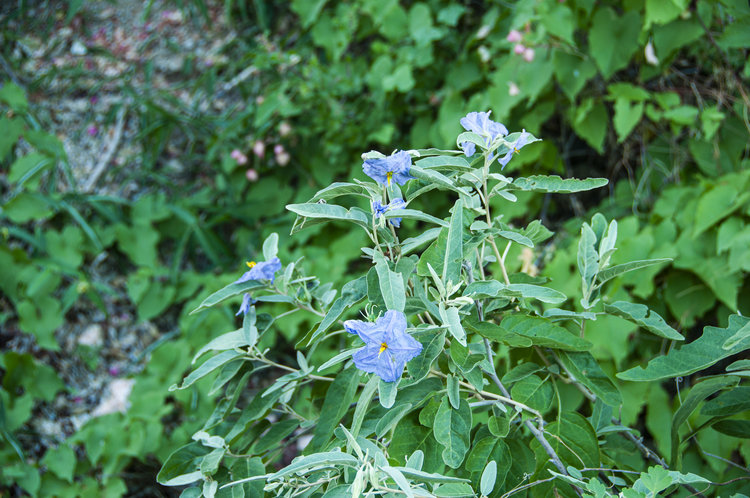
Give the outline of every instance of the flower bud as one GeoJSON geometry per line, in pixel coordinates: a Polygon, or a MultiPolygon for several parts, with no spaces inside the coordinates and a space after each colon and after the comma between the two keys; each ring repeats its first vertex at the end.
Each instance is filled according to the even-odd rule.
{"type": "Polygon", "coordinates": [[[246,176],[247,180],[251,182],[255,182],[259,180],[259,175],[257,171],[256,170],[251,168],[246,171],[246,176]]]}
{"type": "Polygon", "coordinates": [[[523,53],[523,57],[525,61],[530,62],[534,60],[535,55],[535,51],[531,48],[527,48],[523,53]]]}
{"type": "Polygon", "coordinates": [[[263,141],[259,140],[258,140],[254,142],[252,149],[254,154],[259,158],[263,158],[265,153],[265,145],[263,141]]]}
{"type": "Polygon", "coordinates": [[[522,44],[516,44],[514,47],[514,53],[518,55],[519,55],[523,54],[526,49],[522,44]]]}
{"type": "Polygon", "coordinates": [[[514,29],[509,32],[506,38],[507,41],[513,43],[517,43],[521,41],[522,39],[522,35],[519,31],[514,29]]]}

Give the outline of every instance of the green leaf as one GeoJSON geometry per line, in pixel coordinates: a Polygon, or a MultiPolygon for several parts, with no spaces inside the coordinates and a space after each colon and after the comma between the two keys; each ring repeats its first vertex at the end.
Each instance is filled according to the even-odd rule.
{"type": "Polygon", "coordinates": [[[606,313],[623,318],[632,322],[660,337],[673,340],[683,341],[685,338],[673,328],[666,323],[661,316],[644,305],[622,301],[618,301],[611,304],[605,304],[604,309],[606,313]]]}
{"type": "Polygon", "coordinates": [[[750,420],[743,420],[731,419],[729,420],[721,420],[713,424],[712,428],[721,433],[733,437],[746,439],[750,439],[750,420]]]}
{"type": "Polygon", "coordinates": [[[260,437],[260,438],[253,446],[251,451],[255,454],[261,454],[271,449],[279,447],[279,443],[294,432],[298,428],[300,424],[299,420],[293,419],[288,419],[273,423],[268,431],[260,437]]]}
{"type": "Polygon", "coordinates": [[[740,380],[735,377],[719,377],[705,380],[693,386],[680,407],[675,413],[672,418],[670,463],[671,467],[679,466],[680,457],[679,446],[679,427],[686,421],[690,415],[704,399],[718,391],[727,387],[735,386],[740,380]]]}
{"type": "Polygon", "coordinates": [[[701,195],[696,208],[695,215],[695,223],[693,227],[693,239],[739,208],[748,199],[748,193],[739,196],[738,190],[734,185],[728,184],[723,184],[715,187],[701,195]]]}
{"type": "Polygon", "coordinates": [[[546,412],[550,406],[554,397],[553,390],[551,383],[543,381],[541,378],[535,375],[531,375],[515,383],[511,389],[511,396],[513,400],[523,403],[532,408],[542,413],[546,412]]]}
{"type": "Polygon", "coordinates": [[[725,392],[705,403],[700,413],[707,416],[730,416],[750,409],[750,386],[738,386],[726,392],[725,392]]]}
{"type": "Polygon", "coordinates": [[[336,321],[342,315],[344,311],[360,301],[367,295],[367,276],[362,276],[355,280],[346,283],[342,288],[341,295],[332,305],[321,322],[307,335],[303,339],[299,341],[298,346],[304,343],[306,348],[309,346],[326,332],[336,321]]]}
{"type": "Polygon", "coordinates": [[[453,180],[446,176],[432,169],[425,169],[412,165],[409,170],[409,173],[416,178],[428,184],[434,185],[438,188],[442,190],[448,189],[463,194],[467,193],[463,188],[456,186],[453,180]]]}
{"type": "Polygon", "coordinates": [[[750,336],[750,322],[738,330],[734,335],[733,335],[726,340],[722,345],[722,349],[727,350],[733,349],[740,345],[747,340],[750,336]]]}
{"type": "Polygon", "coordinates": [[[458,380],[453,374],[449,374],[446,380],[446,385],[447,395],[450,402],[451,408],[458,410],[460,407],[460,400],[459,385],[458,380]]]}
{"type": "Polygon", "coordinates": [[[445,345],[445,330],[441,330],[428,335],[427,334],[416,336],[423,346],[421,354],[407,363],[408,372],[413,377],[415,382],[420,381],[428,375],[434,361],[443,352],[445,345]]]}
{"type": "Polygon", "coordinates": [[[378,386],[379,399],[380,403],[384,408],[389,409],[393,406],[397,397],[399,380],[395,382],[386,382],[381,379],[380,378],[378,386]]]}
{"type": "Polygon", "coordinates": [[[444,256],[442,272],[442,281],[447,284],[450,282],[454,284],[459,282],[461,271],[461,265],[463,257],[462,249],[463,219],[463,203],[459,198],[454,205],[447,236],[446,249],[444,256]]]}
{"type": "Polygon", "coordinates": [[[535,345],[573,351],[588,351],[592,345],[587,341],[572,334],[564,328],[559,326],[544,318],[540,317],[520,315],[511,315],[502,320],[501,327],[507,331],[513,331],[507,333],[529,339],[531,343],[535,345]]]}
{"type": "Polygon", "coordinates": [[[72,483],[77,460],[75,453],[70,446],[63,444],[58,447],[53,449],[48,449],[43,458],[42,462],[53,474],[69,483],[72,483]]]}
{"type": "Polygon", "coordinates": [[[476,495],[470,484],[458,483],[450,483],[441,485],[433,490],[433,494],[437,497],[442,498],[454,498],[475,497],[476,495]]]}
{"type": "Polygon", "coordinates": [[[596,248],[597,238],[595,233],[587,223],[583,223],[578,248],[577,257],[577,261],[579,272],[582,278],[582,285],[583,297],[580,302],[585,309],[591,308],[594,303],[588,301],[594,284],[594,280],[599,270],[599,257],[596,248]]]}
{"type": "Polygon", "coordinates": [[[329,387],[322,406],[318,423],[315,427],[313,438],[310,443],[310,448],[315,451],[319,451],[325,448],[332,435],[334,430],[347,412],[356,392],[359,383],[360,371],[353,367],[351,367],[339,373],[329,387]]]}
{"type": "Polygon", "coordinates": [[[299,16],[303,28],[307,28],[315,22],[327,1],[328,0],[316,0],[312,1],[308,0],[293,0],[291,3],[291,9],[299,16]]]}
{"type": "Polygon", "coordinates": [[[461,345],[466,346],[466,333],[462,325],[458,310],[457,308],[453,307],[444,308],[443,303],[439,303],[439,313],[444,326],[446,326],[451,334],[461,345]]]}
{"type": "Polygon", "coordinates": [[[169,456],[159,472],[156,480],[161,484],[167,486],[182,486],[202,479],[202,475],[198,470],[203,457],[212,450],[197,442],[192,442],[176,450],[169,456]]]}
{"type": "Polygon", "coordinates": [[[384,258],[382,254],[375,252],[375,266],[379,281],[380,289],[387,309],[390,310],[404,311],[406,299],[404,281],[401,274],[390,270],[387,262],[384,258]]]}
{"type": "MultiPolygon", "coordinates": [[[[584,417],[577,413],[568,411],[563,413],[559,420],[548,425],[545,429],[549,443],[566,466],[572,466],[578,469],[582,464],[586,467],[593,468],[599,467],[600,457],[599,447],[595,431],[584,417]],[[548,435],[555,435],[560,437],[551,437],[548,435]]],[[[543,452],[538,442],[534,440],[531,444],[538,456],[543,452]]],[[[547,460],[545,452],[544,454],[545,460],[547,460]]]]}
{"type": "Polygon", "coordinates": [[[469,284],[464,291],[464,295],[479,299],[490,297],[521,298],[535,299],[545,303],[556,304],[564,302],[567,298],[564,294],[554,289],[531,284],[504,284],[495,280],[490,280],[486,281],[479,281],[469,284]]]}
{"type": "Polygon", "coordinates": [[[339,182],[335,182],[327,187],[320,190],[307,202],[310,203],[316,203],[321,200],[327,201],[334,198],[344,195],[358,195],[369,199],[372,194],[376,194],[379,192],[373,188],[368,187],[369,184],[359,184],[339,182]]]}
{"type": "Polygon", "coordinates": [[[750,322],[749,318],[731,314],[728,327],[723,329],[716,327],[705,327],[702,336],[696,340],[677,349],[672,350],[666,355],[651,360],[645,368],[638,366],[616,375],[619,379],[634,381],[652,381],[688,375],[708,367],[725,358],[743,351],[750,346],[741,344],[728,350],[722,348],[725,340],[750,322]]]}
{"type": "Polygon", "coordinates": [[[471,171],[472,169],[468,161],[462,156],[448,156],[440,155],[438,156],[426,157],[415,162],[415,165],[421,168],[428,169],[447,169],[450,171],[456,170],[465,171],[471,171]]]}
{"type": "MultiPolygon", "coordinates": [[[[366,230],[370,230],[370,217],[363,211],[357,208],[353,208],[348,210],[344,207],[332,204],[316,203],[305,203],[301,204],[290,204],[286,206],[287,209],[305,218],[325,220],[337,220],[353,222],[366,230]]],[[[303,228],[304,220],[298,229],[303,228]]]]}
{"type": "Polygon", "coordinates": [[[389,409],[378,421],[375,428],[376,435],[380,438],[384,437],[387,433],[389,431],[398,424],[400,420],[412,410],[413,405],[410,403],[403,403],[389,409]]]}
{"type": "Polygon", "coordinates": [[[27,111],[29,106],[25,95],[23,89],[14,83],[10,82],[5,82],[2,88],[0,88],[0,101],[5,103],[14,111],[21,113],[27,111]]]}
{"type": "Polygon", "coordinates": [[[172,391],[185,389],[223,365],[236,358],[243,355],[244,353],[233,350],[229,351],[224,351],[221,353],[208,359],[196,369],[191,372],[183,381],[179,387],[175,384],[169,387],[169,391],[172,391]]]}
{"type": "Polygon", "coordinates": [[[435,217],[418,210],[410,209],[393,209],[386,212],[384,215],[387,219],[396,218],[401,218],[412,219],[429,222],[443,227],[447,227],[449,226],[448,222],[435,217]]]}
{"type": "Polygon", "coordinates": [[[265,260],[269,261],[277,256],[278,250],[278,240],[279,238],[277,233],[273,233],[267,237],[263,244],[262,250],[265,260]]]}
{"type": "Polygon", "coordinates": [[[656,259],[633,261],[613,266],[604,269],[599,272],[597,276],[597,280],[600,285],[624,273],[654,265],[671,262],[672,258],[661,258],[656,259]]]}
{"type": "Polygon", "coordinates": [[[398,469],[404,476],[417,481],[427,483],[454,483],[469,482],[469,480],[451,476],[446,476],[434,473],[430,473],[415,469],[406,467],[393,467],[398,469]]]}
{"type": "Polygon", "coordinates": [[[601,155],[604,151],[603,146],[609,126],[609,115],[606,108],[602,102],[589,97],[582,102],[579,106],[570,110],[570,120],[576,134],[582,138],[601,155]]]}
{"type": "MultiPolygon", "coordinates": [[[[431,228],[414,237],[412,237],[402,241],[402,254],[406,255],[417,249],[423,245],[436,239],[441,231],[440,228],[431,228]]],[[[447,222],[443,222],[445,227],[449,226],[447,222]]]]}
{"type": "Polygon", "coordinates": [[[618,137],[618,143],[623,142],[630,134],[641,119],[644,109],[644,102],[632,102],[625,98],[616,98],[614,106],[614,111],[613,124],[618,137]]]}
{"type": "Polygon", "coordinates": [[[275,480],[288,475],[319,469],[336,467],[340,466],[357,467],[359,463],[356,457],[342,452],[330,451],[332,452],[321,452],[305,456],[295,458],[292,463],[277,472],[267,476],[267,481],[275,480]]]}
{"type": "Polygon", "coordinates": [[[589,31],[589,48],[590,54],[596,63],[605,79],[609,79],[613,73],[627,66],[632,56],[639,49],[638,38],[641,28],[641,19],[636,10],[632,10],[619,17],[612,8],[605,8],[599,7],[592,19],[592,25],[589,31]],[[612,40],[617,40],[617,43],[612,43],[612,40]]]}
{"type": "Polygon", "coordinates": [[[254,280],[249,280],[249,281],[238,283],[234,282],[207,297],[198,307],[193,310],[190,314],[194,314],[205,309],[213,306],[231,297],[251,291],[260,288],[265,287],[266,283],[254,280]]]}
{"type": "Polygon", "coordinates": [[[589,352],[575,352],[565,351],[560,353],[560,358],[563,363],[574,376],[580,382],[588,388],[600,399],[606,404],[614,408],[618,408],[623,402],[622,397],[617,387],[608,376],[601,368],[595,358],[589,352]]]}
{"type": "Polygon", "coordinates": [[[470,433],[472,425],[472,413],[467,401],[462,399],[458,410],[452,409],[446,395],[442,400],[435,417],[433,428],[435,438],[443,447],[442,457],[445,464],[454,469],[458,469],[463,461],[470,444],[470,433]]]}
{"type": "Polygon", "coordinates": [[[484,470],[481,476],[480,483],[480,490],[483,495],[488,496],[493,490],[495,485],[497,474],[497,463],[492,459],[487,465],[484,470]]]}
{"type": "Polygon", "coordinates": [[[645,24],[644,29],[648,29],[653,24],[666,24],[678,18],[682,12],[686,9],[688,2],[685,0],[646,0],[646,7],[645,24]]]}
{"type": "Polygon", "coordinates": [[[505,239],[513,241],[521,245],[532,248],[534,247],[533,241],[527,237],[516,232],[505,230],[493,230],[492,233],[505,239]]]}
{"type": "Polygon", "coordinates": [[[533,175],[528,177],[517,177],[509,187],[520,190],[536,192],[572,193],[590,190],[604,186],[608,184],[607,178],[590,178],[584,179],[568,178],[564,179],[556,175],[533,175]]]}
{"type": "Polygon", "coordinates": [[[568,97],[570,101],[575,101],[576,97],[590,79],[596,75],[597,71],[596,66],[591,59],[587,57],[583,58],[573,54],[570,54],[562,50],[553,50],[553,60],[555,77],[563,91],[568,97]]]}

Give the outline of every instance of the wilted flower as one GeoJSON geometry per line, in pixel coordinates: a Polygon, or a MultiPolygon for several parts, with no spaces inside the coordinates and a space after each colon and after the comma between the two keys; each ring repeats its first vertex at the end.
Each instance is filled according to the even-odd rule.
{"type": "MultiPolygon", "coordinates": [[[[500,123],[495,122],[489,119],[491,111],[486,112],[472,112],[468,114],[460,120],[460,124],[468,131],[475,133],[485,138],[485,144],[488,148],[496,138],[507,135],[508,131],[506,127],[500,123]]],[[[475,144],[471,142],[465,142],[460,145],[464,151],[466,156],[470,156],[474,154],[476,150],[475,144]]]]}
{"type": "Polygon", "coordinates": [[[507,41],[513,43],[517,43],[521,41],[522,39],[522,35],[519,31],[514,29],[509,32],[506,38],[507,41]]]}
{"type": "Polygon", "coordinates": [[[524,129],[517,139],[511,146],[510,150],[506,154],[506,155],[498,159],[498,163],[500,163],[502,167],[501,169],[505,167],[511,159],[514,153],[518,153],[520,149],[527,144],[529,135],[524,129]]]}
{"type": "Polygon", "coordinates": [[[250,307],[257,301],[250,296],[252,295],[246,292],[243,296],[243,300],[239,309],[235,316],[248,313],[250,311],[250,307]]]}
{"type": "MultiPolygon", "coordinates": [[[[381,202],[376,200],[372,202],[372,210],[375,217],[377,219],[383,215],[389,210],[398,209],[403,209],[406,205],[405,201],[399,198],[393,200],[387,205],[383,206],[381,202]]],[[[390,218],[388,221],[395,227],[400,227],[400,223],[402,220],[402,218],[390,218]]]]}
{"type": "Polygon", "coordinates": [[[518,55],[520,55],[524,53],[526,49],[523,44],[518,44],[514,46],[514,53],[518,55]]]}
{"type": "Polygon", "coordinates": [[[365,346],[354,353],[352,357],[357,368],[366,372],[378,374],[384,382],[395,382],[399,380],[407,362],[420,354],[422,350],[422,344],[405,332],[407,324],[404,313],[394,310],[390,310],[374,322],[367,322],[356,320],[348,320],[343,324],[347,332],[358,335],[365,342],[365,346]]]}
{"type": "Polygon", "coordinates": [[[392,181],[402,186],[409,180],[415,178],[409,174],[411,163],[411,157],[407,151],[398,151],[390,156],[379,158],[368,159],[364,161],[363,166],[364,173],[379,183],[386,185],[390,185],[392,181]]]}
{"type": "Polygon", "coordinates": [[[523,51],[523,56],[524,60],[528,62],[532,62],[534,59],[535,53],[534,49],[530,48],[526,48],[524,52],[523,51]]]}

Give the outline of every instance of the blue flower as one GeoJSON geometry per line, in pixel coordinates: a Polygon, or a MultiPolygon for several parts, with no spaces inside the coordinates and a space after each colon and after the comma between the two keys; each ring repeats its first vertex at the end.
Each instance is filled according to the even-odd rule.
{"type": "MultiPolygon", "coordinates": [[[[407,205],[403,199],[397,198],[392,201],[387,206],[383,206],[381,202],[376,200],[372,202],[372,210],[376,220],[377,219],[388,211],[395,209],[402,209],[407,205]]],[[[395,227],[400,227],[400,223],[402,220],[402,218],[392,218],[388,221],[395,227]]]]}
{"type": "Polygon", "coordinates": [[[234,316],[238,316],[241,314],[246,314],[249,312],[250,308],[257,300],[253,299],[249,293],[245,293],[243,296],[243,300],[238,312],[234,316]]]}
{"type": "Polygon", "coordinates": [[[358,335],[365,342],[365,346],[353,354],[353,359],[356,367],[365,372],[378,374],[384,382],[395,382],[399,380],[407,362],[420,354],[422,350],[422,344],[405,332],[407,324],[405,314],[399,311],[390,310],[374,322],[367,322],[356,320],[348,320],[343,324],[347,332],[358,335]]]}
{"type": "MultiPolygon", "coordinates": [[[[468,114],[460,120],[460,124],[464,127],[464,129],[484,137],[486,147],[489,147],[496,138],[500,136],[504,136],[508,134],[507,128],[502,124],[493,121],[489,118],[491,111],[486,112],[472,112],[468,114]]],[[[470,156],[474,154],[476,150],[475,144],[471,142],[463,142],[461,146],[464,151],[466,156],[470,156]]]]}
{"type": "Polygon", "coordinates": [[[244,273],[235,283],[240,283],[252,280],[269,280],[273,283],[275,276],[275,272],[281,269],[281,263],[279,258],[276,257],[269,261],[257,263],[251,262],[246,263],[250,270],[244,273]]]}
{"type": "MultiPolygon", "coordinates": [[[[234,283],[241,283],[253,280],[269,280],[273,282],[277,271],[281,269],[281,263],[279,258],[275,257],[269,261],[257,263],[252,261],[245,264],[251,269],[245,273],[234,283]]],[[[239,310],[235,316],[242,314],[246,314],[249,310],[251,305],[256,302],[248,292],[243,295],[243,300],[239,310]]]]}
{"type": "Polygon", "coordinates": [[[390,185],[392,181],[402,186],[409,180],[414,178],[409,173],[411,162],[411,157],[407,151],[399,151],[390,156],[379,158],[368,159],[364,161],[363,166],[364,173],[379,183],[386,185],[390,185]]]}
{"type": "Polygon", "coordinates": [[[510,150],[502,157],[498,159],[498,163],[504,168],[512,158],[513,154],[518,153],[520,149],[528,143],[528,138],[530,135],[524,129],[517,139],[511,146],[510,150]]]}

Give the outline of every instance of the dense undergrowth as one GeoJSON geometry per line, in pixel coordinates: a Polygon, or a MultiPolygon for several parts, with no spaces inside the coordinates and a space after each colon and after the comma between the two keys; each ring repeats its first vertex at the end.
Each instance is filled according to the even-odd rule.
{"type": "MultiPolygon", "coordinates": [[[[156,473],[172,451],[184,445],[213,412],[219,391],[208,377],[179,392],[167,391],[188,372],[193,355],[209,340],[238,326],[233,305],[189,316],[207,294],[235,280],[242,262],[261,259],[265,236],[279,231],[279,256],[284,262],[298,261],[330,291],[370,265],[359,257],[368,237],[343,225],[314,226],[287,237],[293,219],[283,206],[309,200],[317,190],[345,177],[365,180],[359,155],[371,149],[454,148],[460,118],[472,110],[493,110],[491,118],[544,139],[519,153],[502,173],[511,177],[537,174],[609,178],[609,187],[565,196],[515,191],[516,202],[495,196],[491,209],[506,223],[521,227],[538,218],[556,235],[529,250],[513,245],[506,259],[509,271],[550,277],[549,286],[569,296],[577,296],[581,280],[576,266],[581,225],[597,211],[618,222],[619,242],[611,263],[670,257],[673,262],[625,274],[609,282],[605,298],[646,304],[691,342],[708,326],[728,327],[731,314],[750,315],[750,171],[748,167],[750,10],[745,1],[525,1],[490,6],[473,2],[322,1],[206,3],[198,0],[177,3],[187,30],[217,29],[223,42],[208,54],[184,54],[166,85],[154,78],[154,60],[123,54],[96,38],[90,7],[83,3],[23,2],[0,6],[3,74],[0,92],[0,186],[0,337],[2,352],[0,483],[10,495],[81,496],[170,494],[155,483],[156,473]],[[98,187],[92,187],[51,129],[54,115],[44,103],[62,96],[90,99],[106,95],[112,100],[97,123],[116,129],[120,111],[137,127],[126,139],[133,145],[124,162],[110,161],[98,187]],[[125,350],[124,377],[132,380],[128,410],[85,419],[85,424],[47,432],[36,422],[46,417],[72,419],[81,387],[64,358],[90,373],[110,371],[110,350],[125,350]],[[44,47],[43,38],[66,27],[81,35],[89,54],[70,56],[71,45],[44,47]],[[93,321],[116,332],[95,345],[81,345],[77,339],[93,321]],[[116,77],[103,78],[98,63],[126,60],[116,77]],[[127,334],[137,334],[136,345],[121,345],[127,334]]],[[[685,442],[682,469],[717,483],[706,494],[727,495],[745,488],[750,455],[745,409],[736,428],[707,428],[685,442]]],[[[639,431],[648,447],[669,456],[674,419],[696,379],[687,375],[669,383],[614,381],[622,397],[621,422],[639,431]]],[[[585,325],[591,354],[608,374],[623,371],[680,346],[644,333],[631,321],[607,315],[585,325]]],[[[316,317],[294,312],[277,320],[260,345],[280,364],[295,363],[295,346],[314,326],[316,317]]],[[[245,401],[282,373],[269,369],[237,394],[245,401]]],[[[453,201],[431,191],[420,206],[447,212],[453,201]]],[[[645,460],[624,447],[619,465],[645,471],[645,460]]],[[[160,12],[161,24],[142,41],[144,50],[159,43],[159,31],[174,21],[160,12]]],[[[296,455],[276,453],[262,461],[270,470],[296,455]]],[[[315,362],[339,352],[332,344],[317,347],[315,362]]],[[[559,385],[572,407],[583,395],[559,385]]],[[[152,12],[134,13],[156,23],[158,3],[152,12]]],[[[712,367],[717,375],[735,358],[728,358],[712,367]]],[[[685,426],[706,422],[696,411],[685,426]]],[[[269,313],[284,313],[284,305],[270,303],[269,313]]],[[[406,226],[417,235],[422,226],[406,226]]]]}

